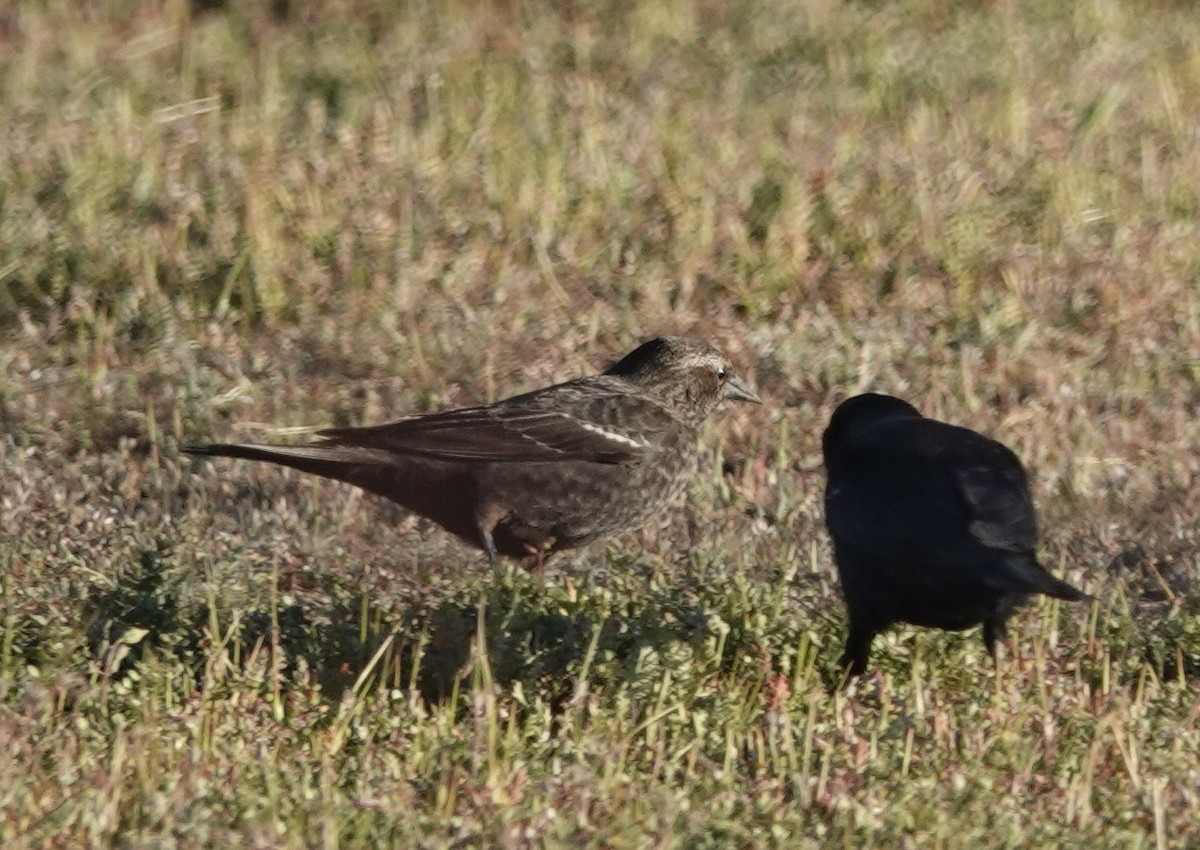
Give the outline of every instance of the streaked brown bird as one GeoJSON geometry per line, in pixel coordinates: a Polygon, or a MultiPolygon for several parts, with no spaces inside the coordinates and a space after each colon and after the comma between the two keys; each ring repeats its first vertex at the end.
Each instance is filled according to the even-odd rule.
{"type": "Polygon", "coordinates": [[[537,559],[640,527],[678,498],[697,464],[699,426],[723,399],[762,403],[720,352],[702,341],[665,336],[644,343],[601,374],[572,380],[490,404],[418,416],[369,427],[318,430],[319,441],[306,445],[218,444],[184,447],[185,452],[266,461],[353,484],[431,520],[482,551],[494,565],[498,555],[537,559]]]}
{"type": "Polygon", "coordinates": [[[891,396],[869,393],[847,399],[834,412],[822,438],[826,470],[825,515],[849,617],[849,633],[841,664],[853,676],[865,671],[874,635],[897,622],[957,631],[982,624],[984,644],[993,658],[1012,612],[1035,592],[1070,601],[1091,598],[1043,569],[1036,557],[1037,523],[1026,474],[1016,455],[1004,445],[969,429],[923,417],[911,404],[891,396]]]}

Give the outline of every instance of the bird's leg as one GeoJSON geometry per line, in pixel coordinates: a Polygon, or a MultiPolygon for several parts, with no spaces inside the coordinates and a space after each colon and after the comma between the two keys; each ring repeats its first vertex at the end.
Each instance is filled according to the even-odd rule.
{"type": "Polygon", "coordinates": [[[875,630],[852,616],[850,620],[848,636],[844,653],[839,663],[850,677],[861,675],[866,670],[872,641],[875,634],[875,630]]]}
{"type": "Polygon", "coordinates": [[[526,569],[530,571],[535,575],[539,582],[543,581],[545,563],[548,557],[548,546],[536,546],[532,544],[526,544],[525,549],[532,561],[526,564],[526,569]]]}
{"type": "Polygon", "coordinates": [[[1006,629],[1005,622],[1002,618],[994,617],[984,621],[983,635],[983,639],[987,649],[995,664],[997,655],[997,646],[1006,640],[1006,629]]]}
{"type": "Polygon", "coordinates": [[[479,528],[480,539],[488,559],[489,564],[494,571],[498,571],[499,565],[498,555],[494,541],[493,536],[490,530],[481,526],[479,528]]]}

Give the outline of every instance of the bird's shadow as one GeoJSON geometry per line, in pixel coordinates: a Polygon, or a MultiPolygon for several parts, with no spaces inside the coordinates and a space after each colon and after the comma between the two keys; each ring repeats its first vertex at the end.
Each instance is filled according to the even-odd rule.
{"type": "Polygon", "coordinates": [[[556,710],[573,694],[588,672],[602,666],[608,680],[631,686],[639,678],[646,655],[668,658],[712,638],[707,611],[701,602],[666,588],[621,600],[545,585],[540,579],[516,571],[490,576],[441,598],[378,606],[362,595],[278,605],[275,609],[243,608],[219,612],[180,600],[156,553],[147,552],[119,583],[90,593],[86,607],[88,643],[95,661],[113,678],[128,674],[150,650],[174,656],[189,667],[200,682],[217,651],[235,664],[273,651],[285,681],[303,674],[319,684],[324,698],[336,703],[351,689],[367,686],[414,691],[430,704],[441,704],[480,679],[503,689],[538,695],[556,710]]]}

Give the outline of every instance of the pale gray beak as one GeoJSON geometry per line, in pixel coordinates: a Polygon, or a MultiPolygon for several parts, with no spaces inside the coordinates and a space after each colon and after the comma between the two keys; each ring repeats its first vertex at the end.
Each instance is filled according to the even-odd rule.
{"type": "Polygon", "coordinates": [[[745,381],[735,375],[729,375],[726,379],[723,387],[722,396],[725,399],[743,401],[758,404],[762,404],[761,400],[753,391],[745,381]]]}

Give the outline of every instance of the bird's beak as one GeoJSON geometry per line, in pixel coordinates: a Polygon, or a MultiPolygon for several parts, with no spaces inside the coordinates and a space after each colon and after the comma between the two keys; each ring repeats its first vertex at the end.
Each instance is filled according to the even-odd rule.
{"type": "Polygon", "coordinates": [[[758,404],[762,404],[761,400],[753,391],[744,380],[735,375],[730,375],[726,380],[723,387],[722,398],[727,399],[748,402],[758,404]]]}

